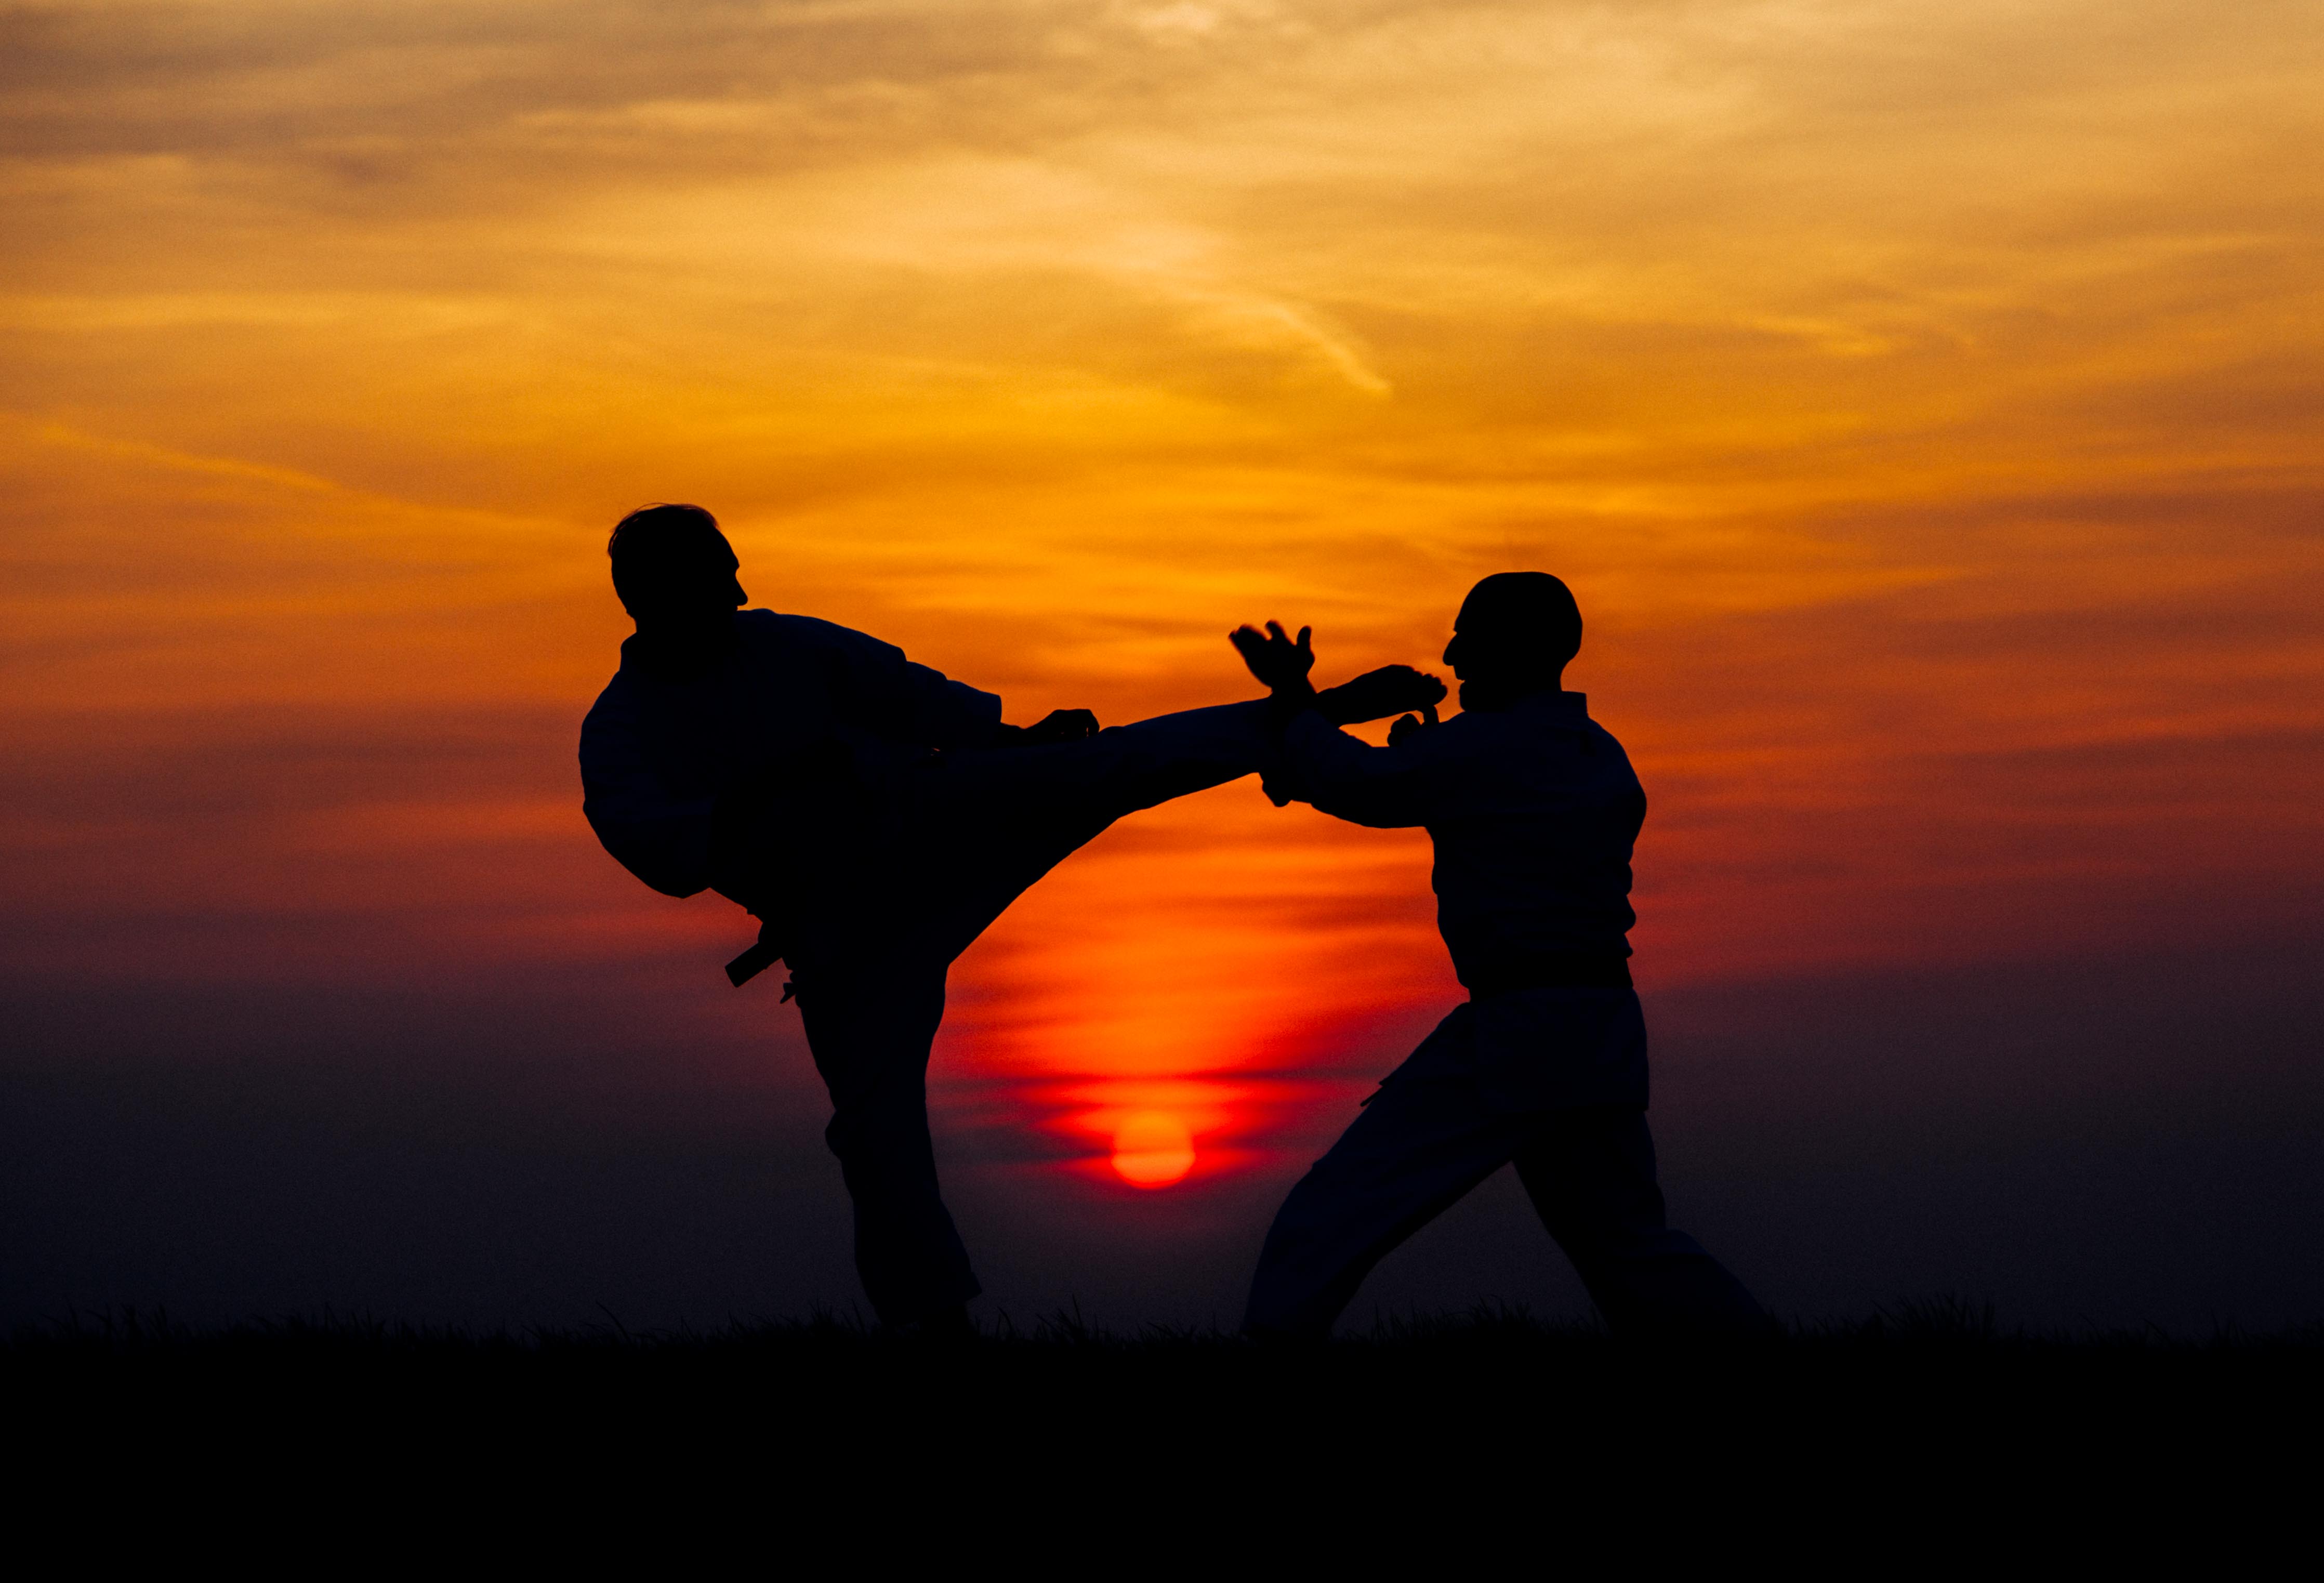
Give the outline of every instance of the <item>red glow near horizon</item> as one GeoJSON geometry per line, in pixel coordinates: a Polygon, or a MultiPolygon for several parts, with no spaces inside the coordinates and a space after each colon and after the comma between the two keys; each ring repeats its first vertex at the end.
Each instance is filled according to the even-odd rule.
{"type": "MultiPolygon", "coordinates": [[[[571,740],[627,629],[604,579],[604,529],[646,499],[696,499],[727,522],[759,602],[862,628],[1007,699],[1011,720],[1084,705],[1111,722],[1250,695],[1223,633],[1244,620],[1314,623],[1324,681],[1393,660],[1432,667],[1470,583],[1521,566],[1566,575],[1591,624],[1572,682],[1632,752],[1651,801],[1637,865],[1644,988],[2264,935],[2324,888],[2324,477],[2314,446],[2324,292],[2310,253],[2323,200],[2295,173],[2319,134],[2310,44],[2149,0],[2113,6],[2094,54],[2087,7],[1636,9],[1091,7],[1036,28],[995,13],[989,60],[961,69],[956,5],[883,7],[877,46],[844,5],[697,34],[678,12],[618,48],[491,0],[484,21],[399,20],[390,82],[363,1],[337,6],[51,7],[6,96],[18,224],[0,294],[9,682],[0,709],[18,779],[0,850],[23,970],[110,993],[171,973],[281,985],[284,1003],[568,972],[640,976],[633,1016],[796,1038],[770,993],[730,999],[715,966],[748,937],[733,908],[650,897],[598,851],[580,817],[571,740]]],[[[1433,927],[1426,840],[1271,808],[1249,782],[1129,818],[1032,890],[960,963],[932,1081],[939,1127],[993,1127],[1069,1183],[1183,1188],[1279,1155],[1322,1100],[1374,1079],[1459,996],[1433,927]]],[[[634,1087],[750,1081],[705,1070],[629,1072],[634,1087]]],[[[526,1041],[503,1029],[476,1060],[516,1063],[526,1041]]]]}

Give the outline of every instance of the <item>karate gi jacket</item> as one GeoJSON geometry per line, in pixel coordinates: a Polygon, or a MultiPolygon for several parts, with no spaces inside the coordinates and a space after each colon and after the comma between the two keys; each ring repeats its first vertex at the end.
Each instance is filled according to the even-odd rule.
{"type": "Polygon", "coordinates": [[[803,874],[822,877],[847,860],[846,841],[885,771],[940,749],[988,745],[1001,724],[1001,700],[908,660],[901,649],[835,623],[760,609],[735,613],[736,649],[702,675],[673,679],[641,663],[634,637],[623,642],[622,665],[583,722],[579,754],[586,816],[606,851],[652,889],[681,897],[712,888],[764,917],[785,905],[780,890],[803,874]]]}
{"type": "MultiPolygon", "coordinates": [[[[1290,722],[1270,784],[1328,814],[1374,828],[1425,826],[1434,842],[1438,922],[1459,978],[1474,991],[1542,961],[1618,961],[1630,956],[1632,856],[1647,801],[1620,742],[1590,718],[1582,693],[1537,694],[1505,710],[1471,710],[1408,734],[1393,747],[1372,747],[1307,711],[1290,722]]],[[[1635,993],[1622,989],[1536,988],[1480,995],[1447,1019],[1445,1031],[1494,1102],[1521,1109],[1583,1104],[1646,1104],[1646,1035],[1635,993]]]]}

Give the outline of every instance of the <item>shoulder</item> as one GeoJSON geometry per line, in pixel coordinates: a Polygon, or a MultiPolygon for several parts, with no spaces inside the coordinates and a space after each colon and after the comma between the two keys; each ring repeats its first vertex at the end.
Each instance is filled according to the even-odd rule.
{"type": "Polygon", "coordinates": [[[1582,742],[1592,750],[1609,748],[1619,757],[1623,751],[1615,736],[1589,714],[1586,694],[1564,692],[1531,698],[1508,713],[1520,728],[1545,738],[1582,742]]]}
{"type": "Polygon", "coordinates": [[[1632,775],[1626,751],[1613,734],[1589,716],[1581,695],[1564,694],[1527,701],[1505,710],[1469,710],[1413,740],[1439,739],[1444,750],[1468,757],[1508,764],[1553,767],[1558,776],[1613,774],[1627,779],[1632,775]]]}
{"type": "Polygon", "coordinates": [[[900,650],[868,634],[829,621],[808,616],[754,609],[737,612],[736,622],[749,646],[780,645],[801,649],[859,656],[872,654],[900,654],[900,650]]]}
{"type": "Polygon", "coordinates": [[[1399,745],[1420,755],[1459,757],[1489,750],[1506,735],[1509,722],[1507,713],[1478,710],[1465,710],[1449,719],[1408,734],[1399,745]]]}
{"type": "Polygon", "coordinates": [[[1595,721],[1585,719],[1582,722],[1582,741],[1587,761],[1600,767],[1595,772],[1601,783],[1625,795],[1643,796],[1643,787],[1623,745],[1615,735],[1595,721]]]}
{"type": "Polygon", "coordinates": [[[632,645],[636,640],[624,640],[621,652],[621,662],[598,695],[585,720],[585,732],[594,723],[623,718],[636,709],[644,684],[641,673],[632,660],[632,645]]]}
{"type": "Polygon", "coordinates": [[[1627,768],[1629,763],[1625,747],[1613,733],[1599,722],[1584,713],[1578,722],[1584,742],[1594,752],[1606,754],[1627,768]]]}

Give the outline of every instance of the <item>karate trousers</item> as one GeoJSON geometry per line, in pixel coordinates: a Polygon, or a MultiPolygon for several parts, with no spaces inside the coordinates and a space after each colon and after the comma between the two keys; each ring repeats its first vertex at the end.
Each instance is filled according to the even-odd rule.
{"type": "Polygon", "coordinates": [[[1644,1108],[1644,1030],[1629,990],[1574,991],[1585,1050],[1560,1050],[1554,1036],[1527,1047],[1480,1048],[1474,1003],[1459,1008],[1379,1089],[1339,1140],[1293,1189],[1269,1229],[1254,1279],[1244,1326],[1251,1335],[1321,1339],[1370,1272],[1388,1253],[1505,1164],[1512,1163],[1544,1225],[1571,1261],[1614,1335],[1762,1335],[1773,1324],[1741,1284],[1691,1238],[1668,1227],[1644,1108]],[[1607,1071],[1602,1056],[1609,1014],[1636,1025],[1635,1080],[1607,1071]],[[1629,1090],[1626,1103],[1557,1103],[1561,1085],[1581,1100],[1629,1090]],[[1580,1068],[1580,1081],[1559,1083],[1561,1063],[1580,1068]]]}
{"type": "Polygon", "coordinates": [[[826,1136],[853,1203],[855,1263],[869,1301],[884,1323],[905,1324],[954,1310],[982,1290],[941,1194],[927,1110],[926,1075],[952,961],[1027,888],[1121,815],[1256,771],[1268,749],[1263,703],[1185,712],[1103,732],[1083,741],[945,755],[907,768],[870,792],[871,810],[849,839],[865,849],[844,907],[829,911],[788,957],[807,1038],[835,1108],[826,1136]]]}

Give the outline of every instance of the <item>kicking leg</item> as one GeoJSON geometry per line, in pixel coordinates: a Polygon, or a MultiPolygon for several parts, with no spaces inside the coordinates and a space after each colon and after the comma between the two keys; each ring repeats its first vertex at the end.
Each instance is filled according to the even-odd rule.
{"type": "Polygon", "coordinates": [[[1034,882],[1123,815],[1258,771],[1269,751],[1263,704],[1244,704],[1184,712],[1105,731],[1083,741],[949,755],[913,769],[902,787],[893,827],[902,833],[898,894],[912,898],[893,922],[912,928],[927,953],[946,962],[956,956],[1034,882]]]}
{"type": "Polygon", "coordinates": [[[1255,772],[1269,756],[1266,703],[1255,702],[1184,711],[1106,730],[1081,741],[944,756],[929,785],[950,805],[981,815],[1034,813],[1044,816],[1111,819],[1255,772]]]}

